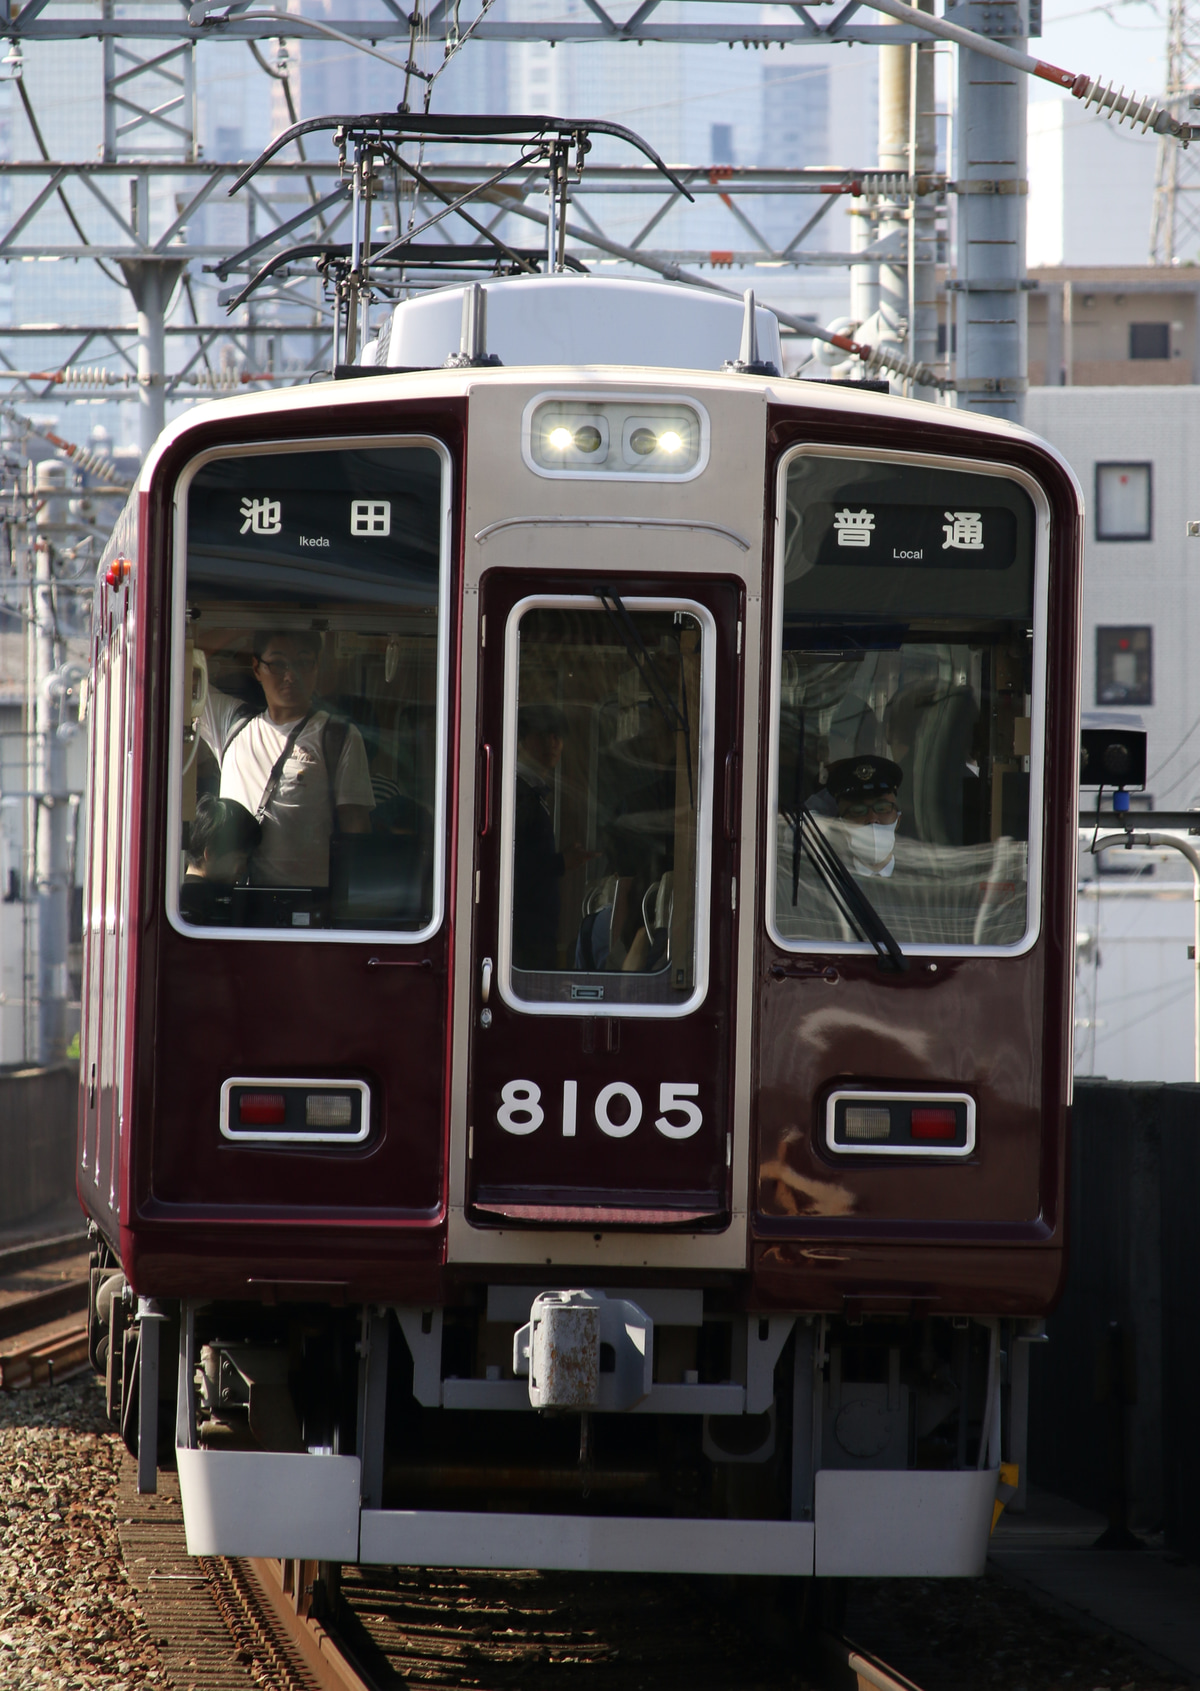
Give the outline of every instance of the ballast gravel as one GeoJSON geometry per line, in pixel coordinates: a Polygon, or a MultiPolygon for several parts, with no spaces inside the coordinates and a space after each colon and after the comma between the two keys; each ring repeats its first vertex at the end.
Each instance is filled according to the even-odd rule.
{"type": "MultiPolygon", "coordinates": [[[[753,1594],[740,1582],[526,1574],[490,1575],[347,1568],[342,1589],[358,1613],[354,1627],[382,1686],[419,1684],[468,1691],[653,1691],[684,1682],[713,1691],[817,1691],[800,1669],[765,1589],[753,1594]]],[[[0,1394],[0,1691],[173,1691],[157,1645],[122,1560],[117,1496],[125,1449],[104,1415],[102,1387],[87,1373],[58,1386],[0,1394]]],[[[1186,1678],[1149,1665],[1124,1642],[1042,1609],[1030,1596],[994,1576],[978,1581],[853,1581],[846,1630],[928,1691],[1186,1691],[1186,1678]]],[[[206,1691],[186,1674],[178,1686],[206,1691]]]]}
{"type": "Polygon", "coordinates": [[[123,1446],[105,1416],[102,1386],[88,1373],[56,1386],[0,1394],[0,1691],[135,1691],[168,1685],[121,1559],[117,1528],[117,1489],[123,1446]]]}

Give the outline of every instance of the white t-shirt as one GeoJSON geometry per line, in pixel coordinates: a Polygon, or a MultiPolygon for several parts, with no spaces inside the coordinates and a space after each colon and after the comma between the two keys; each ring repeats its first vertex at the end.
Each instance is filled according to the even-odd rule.
{"type": "MultiPolygon", "coordinates": [[[[330,805],[330,786],[321,748],[328,712],[316,710],[294,743],[262,822],[262,839],[252,858],[250,878],[255,885],[321,888],[329,882],[329,844],[334,821],[330,805]]],[[[244,709],[242,701],[210,688],[199,731],[221,764],[220,796],[239,802],[255,816],[276,764],[295,723],[276,724],[263,712],[238,731],[222,760],[221,748],[228,740],[234,721],[244,709]]],[[[333,781],[334,803],[373,808],[375,803],[364,744],[356,726],[349,725],[333,781]]]]}

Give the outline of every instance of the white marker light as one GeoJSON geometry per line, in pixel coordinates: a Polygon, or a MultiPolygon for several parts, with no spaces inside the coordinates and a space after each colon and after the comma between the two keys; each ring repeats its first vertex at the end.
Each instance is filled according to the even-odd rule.
{"type": "Polygon", "coordinates": [[[658,445],[659,449],[669,454],[677,453],[682,449],[683,443],[681,436],[673,430],[668,430],[658,437],[658,445]]]}
{"type": "Polygon", "coordinates": [[[567,450],[572,446],[574,438],[572,431],[564,427],[555,427],[548,436],[548,444],[552,449],[562,452],[567,450]]]}

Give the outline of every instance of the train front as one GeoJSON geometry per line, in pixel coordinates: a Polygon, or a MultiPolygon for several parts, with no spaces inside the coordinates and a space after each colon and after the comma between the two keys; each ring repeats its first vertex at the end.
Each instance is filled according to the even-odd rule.
{"type": "MultiPolygon", "coordinates": [[[[835,1575],[980,1572],[1003,1460],[1021,1460],[1029,1350],[1062,1274],[1064,1145],[1070,1081],[1079,503],[1068,470],[1038,441],[984,418],[735,368],[742,307],[692,290],[559,276],[489,286],[491,362],[438,369],[459,338],[456,290],[399,307],[382,364],[428,367],[203,407],[163,437],[99,591],[80,1190],[101,1231],[92,1326],[114,1413],[141,1429],[143,1481],[152,1480],[156,1418],[176,1449],[191,1551],[409,1564],[835,1575]]],[[[759,311],[761,365],[779,357],[774,319],[759,311]]]]}

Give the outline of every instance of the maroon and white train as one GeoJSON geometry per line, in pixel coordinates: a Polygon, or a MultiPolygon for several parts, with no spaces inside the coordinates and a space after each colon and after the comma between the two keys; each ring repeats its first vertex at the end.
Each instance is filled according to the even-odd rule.
{"type": "Polygon", "coordinates": [[[777,321],[757,308],[758,359],[739,369],[740,304],[675,286],[553,274],[488,285],[490,362],[458,363],[463,288],[401,304],[360,378],[209,403],[169,427],[148,460],[102,564],[95,604],[79,1190],[98,1231],[92,1339],[147,1485],[173,1437],[191,1551],[407,1564],[837,1575],[972,1574],[982,1569],[1002,1459],[1020,1458],[1028,1350],[1064,1274],[1064,1171],[1071,1079],[1081,497],[1067,465],[1037,438],[986,418],[866,391],[781,379],[777,321]]]}

